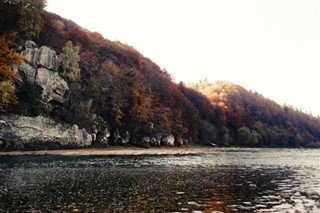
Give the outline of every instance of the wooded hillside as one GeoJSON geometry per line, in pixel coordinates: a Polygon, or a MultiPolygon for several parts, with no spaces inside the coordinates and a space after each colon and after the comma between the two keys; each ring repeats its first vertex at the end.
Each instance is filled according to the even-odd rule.
{"type": "MultiPolygon", "coordinates": [[[[281,106],[257,93],[249,92],[240,86],[225,82],[210,83],[206,81],[186,86],[182,83],[173,82],[168,72],[162,69],[152,61],[138,52],[134,47],[115,41],[110,41],[97,32],[91,32],[79,26],[71,20],[67,20],[57,15],[44,11],[45,1],[41,0],[9,1],[0,0],[0,28],[1,42],[7,42],[8,35],[16,34],[16,38],[10,37],[10,49],[21,53],[20,46],[28,40],[33,40],[38,46],[47,45],[57,53],[59,60],[58,74],[68,83],[69,90],[63,103],[54,101],[47,103],[41,102],[41,90],[31,82],[26,81],[22,82],[14,81],[16,90],[11,88],[13,100],[4,107],[2,111],[28,116],[47,115],[60,122],[76,124],[90,132],[108,128],[113,136],[117,132],[130,132],[130,143],[138,144],[145,135],[152,135],[158,137],[173,135],[177,145],[192,143],[228,146],[289,147],[320,147],[320,119],[296,110],[288,106],[281,106]],[[98,130],[93,130],[93,126],[97,126],[98,130]],[[97,117],[101,118],[98,123],[97,117]]],[[[0,70],[1,83],[8,80],[4,71],[0,70]]],[[[111,137],[108,144],[117,144],[116,139],[111,137]]],[[[5,91],[1,89],[1,100],[5,97],[5,91]]],[[[100,146],[98,139],[93,145],[100,146]]],[[[17,58],[16,62],[21,64],[21,59],[17,58]]],[[[6,46],[0,46],[2,52],[6,46]]],[[[6,56],[1,55],[1,59],[6,56]]]]}

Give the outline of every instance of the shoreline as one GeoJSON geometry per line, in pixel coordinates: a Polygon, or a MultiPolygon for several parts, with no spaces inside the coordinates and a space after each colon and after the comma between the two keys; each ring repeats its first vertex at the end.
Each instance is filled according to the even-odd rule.
{"type": "Polygon", "coordinates": [[[214,148],[200,147],[167,147],[147,148],[131,147],[111,146],[113,147],[101,148],[94,148],[72,149],[50,150],[19,151],[14,151],[0,152],[0,156],[24,156],[22,155],[31,156],[53,155],[60,156],[79,156],[106,155],[124,155],[122,156],[129,155],[178,155],[197,154],[210,152],[218,150],[214,148]]]}
{"type": "Polygon", "coordinates": [[[289,148],[267,148],[233,147],[204,147],[198,146],[176,147],[157,147],[145,148],[130,146],[126,147],[122,146],[111,146],[103,148],[94,148],[72,149],[46,150],[19,151],[0,151],[0,157],[9,156],[50,156],[95,156],[93,155],[102,156],[119,156],[142,155],[182,155],[203,154],[227,152],[259,152],[263,150],[278,149],[291,149],[289,148]]]}

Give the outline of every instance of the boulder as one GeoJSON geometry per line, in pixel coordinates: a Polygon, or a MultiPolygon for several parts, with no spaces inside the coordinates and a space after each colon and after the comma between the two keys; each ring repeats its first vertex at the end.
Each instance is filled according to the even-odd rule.
{"type": "Polygon", "coordinates": [[[34,41],[28,40],[25,42],[25,48],[33,48],[33,49],[37,47],[36,43],[34,41]]]}
{"type": "Polygon", "coordinates": [[[189,143],[188,142],[187,140],[182,138],[179,138],[176,140],[177,146],[183,146],[189,143]]]}
{"type": "Polygon", "coordinates": [[[166,136],[161,139],[161,143],[167,146],[174,146],[175,144],[174,145],[175,139],[173,135],[168,135],[170,136],[166,136]]]}
{"type": "Polygon", "coordinates": [[[161,143],[161,135],[157,133],[157,134],[151,137],[150,142],[150,146],[155,146],[160,147],[161,143]]]}
{"type": "Polygon", "coordinates": [[[151,141],[150,137],[144,136],[146,137],[142,137],[137,144],[137,146],[139,146],[145,148],[149,148],[150,146],[150,141],[151,141]]]}
{"type": "Polygon", "coordinates": [[[130,139],[130,133],[127,131],[121,131],[118,129],[117,129],[114,134],[113,137],[114,144],[119,145],[125,145],[129,143],[130,139]]]}
{"type": "Polygon", "coordinates": [[[42,46],[39,51],[39,55],[38,66],[43,67],[44,67],[50,70],[57,71],[59,67],[59,63],[58,56],[57,56],[55,51],[50,48],[46,46],[42,46]]]}
{"type": "Polygon", "coordinates": [[[35,81],[36,84],[42,88],[42,92],[41,96],[44,102],[46,102],[55,101],[59,103],[64,104],[65,100],[65,95],[69,88],[67,83],[57,72],[53,72],[44,68],[39,68],[38,71],[35,81]]]}
{"type": "Polygon", "coordinates": [[[152,137],[150,140],[150,146],[155,146],[160,147],[161,143],[161,140],[155,137],[152,137]]]}
{"type": "Polygon", "coordinates": [[[108,128],[106,128],[102,131],[99,132],[102,134],[101,140],[99,141],[100,145],[108,145],[109,140],[110,136],[110,132],[108,128]]]}
{"type": "Polygon", "coordinates": [[[77,125],[65,125],[58,123],[51,119],[43,116],[33,117],[19,116],[17,115],[8,114],[0,116],[0,139],[2,142],[2,149],[5,142],[5,148],[22,149],[44,149],[51,148],[74,147],[84,147],[92,145],[92,138],[90,134],[84,129],[80,129],[77,125]]]}

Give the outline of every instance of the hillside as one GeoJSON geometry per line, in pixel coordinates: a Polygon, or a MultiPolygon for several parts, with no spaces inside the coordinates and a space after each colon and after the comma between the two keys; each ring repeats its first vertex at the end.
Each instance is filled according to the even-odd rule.
{"type": "MultiPolygon", "coordinates": [[[[169,74],[129,45],[103,38],[99,33],[86,30],[71,21],[43,10],[45,4],[44,0],[28,1],[1,1],[0,7],[0,28],[0,34],[9,47],[24,56],[24,63],[18,57],[15,61],[20,63],[16,79],[8,79],[6,72],[0,70],[1,82],[14,82],[15,88],[11,89],[11,101],[2,104],[3,122],[16,124],[22,120],[27,121],[30,117],[40,116],[54,120],[49,122],[40,117],[35,121],[44,125],[54,122],[68,126],[68,135],[86,136],[85,146],[123,145],[130,144],[146,147],[163,145],[178,146],[189,144],[215,144],[224,146],[301,147],[320,147],[320,119],[295,110],[290,107],[282,107],[258,94],[249,92],[239,86],[224,82],[213,84],[204,81],[198,84],[187,86],[182,83],[174,83],[169,74]],[[45,76],[53,76],[55,80],[50,84],[45,76]],[[10,115],[13,114],[24,116],[22,119],[10,115]],[[92,139],[92,143],[88,142],[87,133],[92,139]],[[27,2],[35,7],[26,6],[27,2]]],[[[39,148],[51,148],[51,146],[41,142],[39,138],[33,138],[31,142],[37,144],[31,146],[27,139],[21,139],[22,146],[17,146],[12,138],[20,138],[3,132],[0,136],[2,149],[10,149],[39,148]]],[[[59,148],[63,143],[54,135],[48,139],[41,133],[43,140],[56,144],[52,148],[59,148]]],[[[59,131],[53,131],[62,134],[64,128],[59,126],[59,131]]],[[[5,97],[6,90],[2,89],[1,96],[5,97]]],[[[47,133],[52,130],[48,127],[47,133]]]]}
{"type": "Polygon", "coordinates": [[[211,104],[216,110],[218,119],[223,125],[228,127],[229,133],[234,136],[227,142],[235,145],[273,147],[289,147],[312,146],[319,147],[319,136],[320,119],[304,113],[291,107],[286,105],[282,106],[256,92],[248,91],[242,87],[228,82],[219,81],[213,84],[204,80],[196,84],[189,85],[190,87],[207,96],[211,104]]]}

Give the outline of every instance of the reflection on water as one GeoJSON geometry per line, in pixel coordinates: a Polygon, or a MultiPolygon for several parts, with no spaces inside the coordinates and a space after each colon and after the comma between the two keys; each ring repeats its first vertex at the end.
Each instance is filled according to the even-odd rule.
{"type": "Polygon", "coordinates": [[[101,156],[79,157],[40,156],[0,157],[0,212],[104,212],[228,212],[320,212],[320,150],[307,150],[241,149],[232,151],[215,149],[215,151],[197,155],[171,156],[101,156]]]}

